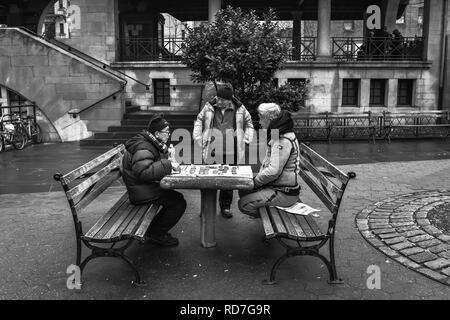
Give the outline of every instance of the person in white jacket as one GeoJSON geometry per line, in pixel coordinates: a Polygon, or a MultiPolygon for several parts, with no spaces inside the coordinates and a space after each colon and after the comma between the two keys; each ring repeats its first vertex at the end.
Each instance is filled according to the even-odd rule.
{"type": "Polygon", "coordinates": [[[276,103],[264,103],[258,106],[258,111],[261,127],[271,133],[266,154],[258,174],[254,178],[254,190],[250,191],[241,191],[238,205],[241,212],[254,217],[259,217],[258,208],[270,206],[290,207],[299,200],[300,180],[299,172],[300,168],[299,145],[298,141],[293,130],[294,126],[293,121],[289,112],[281,109],[276,103]]]}
{"type": "MultiPolygon", "coordinates": [[[[194,124],[193,139],[202,147],[203,161],[208,164],[216,163],[234,165],[243,164],[245,159],[245,144],[247,144],[253,139],[253,124],[251,116],[243,104],[238,101],[233,95],[233,87],[228,83],[219,85],[216,95],[211,101],[206,102],[204,107],[198,115],[194,124]],[[219,135],[222,139],[221,142],[222,150],[214,150],[214,141],[219,135]],[[233,148],[225,148],[231,141],[227,141],[226,137],[232,137],[232,141],[233,148]],[[232,159],[231,163],[226,159],[232,159]]],[[[226,218],[231,218],[232,214],[230,209],[233,198],[233,190],[220,190],[219,201],[222,216],[226,218]]]]}

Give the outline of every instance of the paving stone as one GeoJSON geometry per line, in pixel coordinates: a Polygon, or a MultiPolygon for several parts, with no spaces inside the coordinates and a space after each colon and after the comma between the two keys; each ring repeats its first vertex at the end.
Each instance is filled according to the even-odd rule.
{"type": "Polygon", "coordinates": [[[397,250],[402,250],[408,248],[416,246],[410,242],[406,241],[392,245],[391,246],[392,249],[397,250]]]}
{"type": "Polygon", "coordinates": [[[437,270],[446,267],[450,266],[450,260],[448,259],[442,258],[438,258],[438,259],[431,261],[425,263],[426,266],[434,270],[437,270]]]}
{"type": "Polygon", "coordinates": [[[407,256],[412,260],[418,263],[423,263],[437,258],[437,255],[427,251],[419,253],[412,255],[407,256]]]}
{"type": "Polygon", "coordinates": [[[428,211],[418,211],[417,213],[416,211],[415,217],[416,215],[416,219],[425,218],[427,217],[428,213],[428,211]]]}
{"type": "Polygon", "coordinates": [[[446,242],[450,242],[450,236],[446,235],[442,235],[438,237],[439,239],[446,242]]]}
{"type": "Polygon", "coordinates": [[[444,258],[450,259],[450,251],[444,251],[438,254],[438,255],[444,258]]]}
{"type": "Polygon", "coordinates": [[[427,248],[432,247],[438,245],[442,243],[440,240],[436,239],[430,239],[432,240],[428,240],[416,243],[419,246],[423,248],[427,248]]]}
{"type": "Polygon", "coordinates": [[[374,237],[374,238],[367,239],[373,246],[378,247],[386,245],[381,241],[378,239],[374,237]]]}
{"type": "Polygon", "coordinates": [[[438,236],[442,234],[442,231],[435,227],[431,225],[426,225],[428,226],[423,226],[422,229],[426,232],[432,235],[437,237],[438,236]]]}
{"type": "Polygon", "coordinates": [[[392,248],[386,247],[380,247],[377,249],[379,249],[384,253],[389,256],[392,257],[398,256],[400,254],[396,251],[391,249],[392,248]]]}
{"type": "Polygon", "coordinates": [[[421,230],[413,230],[411,231],[401,232],[401,235],[407,237],[411,237],[419,235],[421,235],[425,234],[425,232],[421,230]]]}
{"type": "Polygon", "coordinates": [[[412,226],[416,224],[413,222],[394,222],[390,224],[394,227],[399,227],[412,226]]]}
{"type": "Polygon", "coordinates": [[[436,246],[428,248],[429,251],[433,253],[439,253],[448,250],[450,250],[450,245],[446,244],[441,244],[436,246]]]}
{"type": "Polygon", "coordinates": [[[389,222],[389,218],[383,217],[379,217],[379,218],[371,216],[369,218],[369,223],[372,224],[381,224],[383,223],[388,224],[389,222]]]}
{"type": "Polygon", "coordinates": [[[371,239],[369,238],[373,238],[376,236],[370,231],[362,231],[361,234],[366,238],[371,239]]]}
{"type": "Polygon", "coordinates": [[[400,227],[396,228],[397,232],[403,233],[402,232],[410,231],[419,230],[419,227],[414,225],[415,226],[410,226],[400,227]]]}
{"type": "Polygon", "coordinates": [[[388,245],[392,245],[397,243],[402,242],[406,240],[406,238],[402,237],[397,237],[393,238],[390,238],[382,240],[388,245]]]}
{"type": "Polygon", "coordinates": [[[408,238],[409,241],[414,242],[422,242],[422,241],[434,239],[434,237],[428,234],[423,234],[425,235],[419,235],[411,237],[408,238]]]}
{"type": "Polygon", "coordinates": [[[427,268],[421,268],[416,270],[432,278],[433,279],[438,280],[440,281],[445,280],[448,278],[447,276],[440,273],[439,273],[427,268]]]}
{"type": "Polygon", "coordinates": [[[400,250],[401,253],[407,256],[408,256],[419,253],[424,252],[425,250],[421,248],[417,247],[412,247],[414,248],[409,248],[402,250],[400,250]]]}
{"type": "Polygon", "coordinates": [[[449,268],[445,268],[439,272],[446,274],[444,275],[450,276],[450,266],[449,268]]]}
{"type": "Polygon", "coordinates": [[[391,223],[402,224],[407,224],[414,223],[414,221],[413,217],[411,217],[405,218],[407,217],[401,218],[393,218],[391,217],[390,221],[391,223]]]}
{"type": "Polygon", "coordinates": [[[397,237],[401,236],[396,232],[392,233],[388,233],[378,234],[378,237],[384,240],[384,239],[397,237]]]}
{"type": "Polygon", "coordinates": [[[373,233],[378,235],[381,234],[386,234],[390,233],[395,232],[395,229],[391,228],[387,228],[389,229],[380,229],[372,230],[373,233]]]}
{"type": "Polygon", "coordinates": [[[388,224],[370,224],[370,229],[387,229],[385,228],[390,227],[390,225],[388,224]]]}
{"type": "Polygon", "coordinates": [[[395,260],[408,267],[409,268],[414,269],[416,269],[422,266],[418,264],[403,256],[399,256],[394,258],[395,260]]]}
{"type": "Polygon", "coordinates": [[[417,224],[421,226],[425,226],[430,225],[430,221],[427,219],[418,219],[417,222],[417,224]]]}

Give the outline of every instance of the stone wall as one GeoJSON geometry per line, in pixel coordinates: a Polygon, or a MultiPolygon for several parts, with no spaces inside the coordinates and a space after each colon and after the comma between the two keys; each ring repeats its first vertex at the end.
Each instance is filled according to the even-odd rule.
{"type": "Polygon", "coordinates": [[[113,63],[113,67],[142,82],[149,85],[149,91],[142,85],[130,80],[126,87],[126,92],[123,97],[133,105],[141,106],[141,110],[153,110],[182,111],[198,111],[202,92],[202,86],[191,81],[190,75],[191,71],[185,66],[180,63],[140,62],[113,63]],[[170,107],[155,105],[153,79],[169,79],[170,83],[170,107]]]}
{"type": "Polygon", "coordinates": [[[119,22],[118,15],[118,0],[97,0],[93,1],[85,0],[71,0],[71,6],[78,6],[80,9],[80,14],[79,29],[71,28],[71,39],[61,39],[62,41],[91,56],[104,62],[110,63],[116,60],[117,45],[116,40],[118,37],[119,22]]]}
{"type": "Polygon", "coordinates": [[[0,85],[4,86],[19,93],[36,104],[52,125],[47,128],[50,140],[55,141],[74,141],[89,137],[93,131],[105,131],[109,125],[119,125],[122,115],[122,106],[121,99],[109,99],[82,114],[81,117],[74,118],[68,114],[68,110],[85,108],[121,88],[121,81],[102,70],[88,65],[82,60],[38,38],[34,38],[19,30],[11,28],[12,29],[0,29],[0,85]]]}
{"type": "Polygon", "coordinates": [[[435,110],[437,105],[437,92],[435,86],[435,76],[429,72],[430,63],[412,63],[386,62],[377,64],[369,63],[349,63],[344,65],[337,63],[316,62],[309,64],[288,63],[283,69],[278,71],[275,75],[279,80],[279,85],[286,83],[289,78],[301,78],[310,80],[310,88],[309,95],[305,106],[313,112],[347,112],[380,111],[386,110],[395,111],[407,111],[403,108],[397,108],[397,87],[398,79],[414,79],[413,102],[412,110],[435,110]],[[343,79],[360,79],[359,86],[359,107],[342,107],[342,87],[343,79]],[[370,95],[370,79],[386,79],[386,108],[379,108],[369,107],[370,95]]]}

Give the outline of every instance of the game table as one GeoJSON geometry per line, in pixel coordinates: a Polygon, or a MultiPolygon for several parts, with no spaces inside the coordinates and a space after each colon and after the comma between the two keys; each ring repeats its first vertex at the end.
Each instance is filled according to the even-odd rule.
{"type": "Polygon", "coordinates": [[[201,192],[201,243],[203,247],[207,248],[216,246],[215,235],[215,223],[217,194],[217,190],[250,190],[254,188],[253,179],[253,174],[250,166],[209,165],[181,165],[179,173],[175,172],[163,178],[160,183],[161,187],[165,189],[199,189],[201,192]]]}

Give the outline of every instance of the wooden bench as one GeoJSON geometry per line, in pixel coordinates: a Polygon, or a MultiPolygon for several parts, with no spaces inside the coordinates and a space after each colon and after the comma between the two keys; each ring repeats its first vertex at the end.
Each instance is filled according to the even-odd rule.
{"type": "Polygon", "coordinates": [[[326,231],[322,231],[312,216],[305,216],[292,214],[274,207],[264,207],[259,210],[260,215],[265,234],[265,240],[276,238],[287,251],[273,265],[270,275],[270,279],[263,282],[266,284],[274,284],[278,268],[289,257],[301,255],[309,255],[318,257],[324,262],[328,269],[330,278],[328,283],[333,284],[342,283],[342,280],[338,278],[335,264],[334,245],[334,237],[338,213],[342,198],[349,180],[356,176],[355,172],[344,173],[309,147],[302,143],[300,146],[300,160],[301,168],[300,175],[304,181],[318,197],[332,215],[328,223],[328,227],[326,231]],[[319,253],[319,249],[329,242],[329,260],[319,253]]]}
{"type": "Polygon", "coordinates": [[[391,136],[394,130],[401,129],[405,130],[411,129],[413,132],[415,137],[419,137],[420,133],[420,129],[433,129],[431,128],[446,129],[445,139],[450,136],[450,115],[449,111],[420,111],[418,112],[398,113],[384,112],[383,117],[384,121],[383,128],[384,137],[387,139],[389,144],[391,141],[391,136]]]}
{"type": "Polygon", "coordinates": [[[77,249],[76,258],[76,265],[80,267],[82,273],[87,263],[94,258],[103,257],[112,257],[121,258],[133,269],[135,276],[134,284],[139,286],[147,284],[141,278],[139,273],[133,262],[123,253],[135,240],[145,242],[145,234],[150,224],[160,209],[160,206],[150,204],[137,206],[130,203],[126,191],[120,198],[84,235],[81,223],[79,219],[80,212],[86,213],[86,207],[116,181],[121,178],[121,163],[125,148],[123,143],[85,164],[66,174],[56,173],[53,178],[60,182],[65,193],[72,213],[75,229],[77,249]],[[82,243],[91,250],[91,254],[81,262],[82,243]],[[120,247],[114,247],[120,243],[120,247]],[[97,246],[102,243],[103,247],[97,246]]]}
{"type": "Polygon", "coordinates": [[[339,114],[333,114],[328,116],[327,120],[329,128],[328,142],[331,143],[334,131],[341,130],[341,136],[344,138],[350,134],[347,133],[354,131],[361,131],[366,132],[369,139],[375,144],[375,140],[377,128],[377,116],[374,117],[370,111],[366,113],[350,114],[343,113],[339,114]]]}

